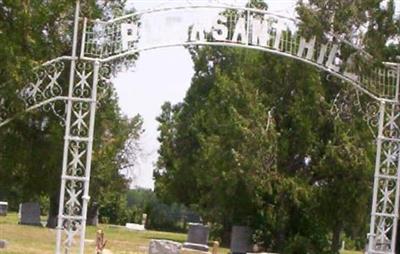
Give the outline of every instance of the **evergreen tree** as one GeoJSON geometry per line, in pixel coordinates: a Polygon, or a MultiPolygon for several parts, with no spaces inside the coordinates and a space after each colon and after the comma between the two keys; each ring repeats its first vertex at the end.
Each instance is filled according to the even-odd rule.
{"type": "Polygon", "coordinates": [[[202,47],[192,50],[195,67],[195,77],[183,103],[176,105],[165,104],[160,118],[160,158],[155,172],[156,192],[163,200],[171,202],[179,201],[202,212],[205,219],[219,229],[218,235],[226,240],[231,227],[235,224],[251,225],[256,231],[255,240],[263,242],[269,250],[287,253],[314,253],[337,252],[341,233],[345,230],[354,238],[365,239],[365,226],[368,216],[368,205],[372,172],[373,142],[364,141],[372,138],[361,114],[353,114],[350,122],[335,119],[330,110],[336,95],[342,87],[340,83],[302,63],[247,50],[202,47]],[[337,204],[336,209],[332,209],[331,204],[337,204]]]}

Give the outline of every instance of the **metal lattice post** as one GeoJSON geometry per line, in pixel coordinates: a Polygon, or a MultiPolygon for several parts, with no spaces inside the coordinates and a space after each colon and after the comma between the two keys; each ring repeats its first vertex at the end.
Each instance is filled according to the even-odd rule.
{"type": "Polygon", "coordinates": [[[80,0],[76,1],[75,15],[73,36],[72,55],[71,65],[69,81],[68,99],[66,113],[65,129],[64,144],[63,156],[62,169],[61,184],[60,191],[59,208],[57,226],[56,249],[56,254],[61,254],[62,236],[63,226],[64,202],[66,182],[66,175],[68,159],[68,153],[69,141],[68,137],[70,132],[70,128],[72,109],[73,89],[75,73],[76,61],[77,42],[78,36],[78,32],[80,5],[80,0]]]}
{"type": "Polygon", "coordinates": [[[67,110],[67,115],[65,125],[65,134],[62,173],[57,231],[56,248],[56,254],[67,253],[71,253],[74,242],[74,238],[79,235],[79,253],[84,254],[84,246],[86,222],[87,208],[89,200],[89,187],[91,167],[93,141],[97,95],[97,88],[99,77],[99,70],[100,66],[99,62],[86,62],[77,60],[77,39],[80,4],[78,0],[76,6],[72,56],[70,74],[67,110]],[[65,232],[65,240],[63,237],[63,232],[65,232]]]}
{"type": "Polygon", "coordinates": [[[97,87],[99,79],[99,70],[100,64],[96,61],[94,64],[93,83],[91,96],[90,109],[89,130],[87,151],[85,171],[84,193],[82,198],[83,200],[82,214],[83,218],[82,219],[80,241],[80,253],[83,254],[84,252],[84,245],[86,226],[86,221],[88,202],[90,199],[89,193],[89,189],[91,170],[92,155],[93,145],[94,132],[95,118],[97,103],[97,87]]]}
{"type": "Polygon", "coordinates": [[[381,102],[380,109],[377,144],[377,148],[375,169],[372,207],[370,228],[368,250],[368,254],[394,254],[396,245],[397,222],[399,215],[399,208],[400,162],[399,158],[400,132],[399,126],[400,116],[400,108],[398,104],[381,102]]]}
{"type": "Polygon", "coordinates": [[[92,153],[97,96],[97,87],[99,79],[99,72],[100,66],[99,62],[92,62],[78,61],[74,73],[74,80],[76,80],[72,86],[72,94],[68,109],[66,128],[61,191],[57,238],[57,254],[61,253],[61,249],[65,249],[64,253],[71,253],[75,237],[79,238],[79,253],[84,254],[84,246],[87,210],[89,199],[89,187],[91,168],[92,153]],[[63,239],[62,234],[64,230],[67,239],[63,239]]]}

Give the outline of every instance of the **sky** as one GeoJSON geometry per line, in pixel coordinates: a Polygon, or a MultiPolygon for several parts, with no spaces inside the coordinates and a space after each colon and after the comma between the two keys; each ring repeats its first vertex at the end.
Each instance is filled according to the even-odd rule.
{"type": "MultiPolygon", "coordinates": [[[[126,71],[120,73],[113,79],[119,99],[119,103],[122,113],[130,117],[140,114],[144,120],[144,127],[145,131],[140,140],[141,151],[137,165],[134,169],[134,179],[131,187],[154,188],[154,182],[152,178],[154,163],[157,161],[159,144],[157,140],[158,135],[156,118],[161,112],[161,106],[164,102],[169,101],[174,104],[182,101],[190,85],[193,74],[193,63],[187,50],[182,47],[175,47],[171,48],[159,49],[141,52],[139,58],[136,62],[134,67],[126,71]]],[[[243,6],[248,1],[244,0],[183,0],[177,1],[149,0],[130,0],[126,3],[128,8],[133,7],[139,11],[154,8],[162,7],[170,5],[187,4],[227,3],[227,4],[243,6]]],[[[272,10],[289,16],[293,10],[295,0],[273,0],[267,2],[272,10]]]]}
{"type": "MultiPolygon", "coordinates": [[[[133,173],[135,177],[131,186],[133,188],[140,187],[154,189],[154,182],[152,178],[154,163],[157,161],[159,144],[157,140],[158,135],[156,118],[161,112],[161,106],[164,102],[169,101],[174,104],[182,101],[190,85],[193,74],[193,63],[187,50],[182,47],[169,48],[159,49],[141,52],[139,58],[136,62],[134,67],[126,71],[120,73],[113,79],[119,99],[119,103],[122,113],[130,117],[140,114],[144,120],[144,127],[145,131],[140,140],[141,151],[137,165],[134,169],[133,173]]],[[[222,3],[243,6],[249,1],[245,0],[132,0],[128,0],[127,5],[128,9],[134,7],[137,11],[174,5],[203,4],[222,3]]],[[[269,7],[269,11],[290,17],[294,17],[294,8],[297,0],[266,0],[269,7]]],[[[168,31],[158,31],[162,33],[168,33],[168,31]]],[[[397,5],[400,1],[395,0],[397,5]]]]}

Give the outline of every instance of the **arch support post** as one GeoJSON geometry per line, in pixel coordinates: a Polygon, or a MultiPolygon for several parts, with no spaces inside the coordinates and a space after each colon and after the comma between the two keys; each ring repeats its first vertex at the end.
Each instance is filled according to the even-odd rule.
{"type": "Polygon", "coordinates": [[[376,157],[374,179],[370,231],[368,237],[368,254],[394,254],[396,247],[397,228],[399,212],[400,166],[399,154],[400,142],[400,105],[396,103],[380,102],[379,115],[376,157]]]}
{"type": "Polygon", "coordinates": [[[61,182],[60,199],[57,232],[56,254],[67,253],[84,253],[84,246],[87,210],[89,199],[89,189],[94,133],[95,117],[97,102],[97,90],[99,78],[99,72],[100,66],[99,62],[80,62],[76,64],[74,75],[74,82],[72,86],[72,95],[68,101],[67,110],[67,120],[65,129],[63,162],[61,182]]]}

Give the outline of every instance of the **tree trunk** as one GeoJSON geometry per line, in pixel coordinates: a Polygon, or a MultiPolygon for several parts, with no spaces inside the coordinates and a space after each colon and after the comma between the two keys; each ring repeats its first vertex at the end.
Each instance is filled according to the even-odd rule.
{"type": "Polygon", "coordinates": [[[51,228],[56,228],[57,224],[58,211],[59,205],[59,199],[58,195],[54,195],[50,196],[50,203],[49,212],[48,216],[47,223],[46,227],[51,228]]]}
{"type": "Polygon", "coordinates": [[[287,243],[286,240],[286,229],[284,224],[282,222],[281,224],[281,228],[278,229],[276,237],[277,237],[276,242],[276,248],[280,251],[282,252],[285,248],[287,243]]]}
{"type": "Polygon", "coordinates": [[[333,230],[332,242],[331,249],[332,253],[339,253],[340,247],[341,249],[340,237],[342,229],[342,224],[341,222],[337,222],[333,230]]]}

